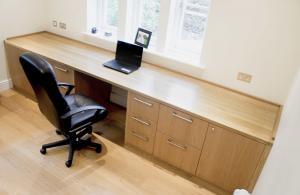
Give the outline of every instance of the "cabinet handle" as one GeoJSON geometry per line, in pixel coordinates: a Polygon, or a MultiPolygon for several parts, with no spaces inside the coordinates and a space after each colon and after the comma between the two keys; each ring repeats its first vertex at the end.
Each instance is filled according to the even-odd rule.
{"type": "Polygon", "coordinates": [[[136,137],[146,142],[150,141],[149,140],[149,138],[145,136],[143,136],[134,131],[130,131],[131,134],[136,137]]]}
{"type": "Polygon", "coordinates": [[[154,106],[153,105],[153,104],[146,102],[140,99],[135,97],[134,100],[141,103],[146,105],[150,107],[154,106]]]}
{"type": "Polygon", "coordinates": [[[183,149],[181,150],[186,150],[187,148],[187,146],[183,145],[181,145],[176,143],[175,144],[173,140],[169,138],[167,141],[167,143],[178,148],[183,149]]]}
{"type": "Polygon", "coordinates": [[[132,119],[138,122],[147,126],[150,126],[150,123],[144,121],[135,117],[131,117],[132,119]]]}
{"type": "Polygon", "coordinates": [[[190,123],[193,123],[193,120],[191,119],[186,118],[179,115],[175,112],[172,113],[173,116],[183,120],[190,123]]]}
{"type": "Polygon", "coordinates": [[[68,73],[68,71],[69,70],[65,69],[55,66],[54,68],[58,70],[63,72],[68,73]]]}

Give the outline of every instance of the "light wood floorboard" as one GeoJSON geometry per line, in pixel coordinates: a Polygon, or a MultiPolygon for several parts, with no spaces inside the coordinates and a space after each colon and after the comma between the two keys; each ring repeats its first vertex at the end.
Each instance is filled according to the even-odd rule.
{"type": "Polygon", "coordinates": [[[0,93],[0,194],[23,194],[27,195],[38,194],[103,194],[108,195],[131,194],[147,194],[151,195],[160,194],[165,194],[210,195],[214,194],[207,190],[177,175],[156,166],[151,162],[104,138],[95,134],[95,140],[103,144],[103,152],[99,154],[87,149],[76,152],[73,166],[69,169],[65,167],[64,163],[67,157],[67,146],[49,150],[46,156],[40,154],[39,150],[42,144],[61,139],[54,131],[54,127],[42,116],[34,102],[26,98],[11,90],[0,93]]]}

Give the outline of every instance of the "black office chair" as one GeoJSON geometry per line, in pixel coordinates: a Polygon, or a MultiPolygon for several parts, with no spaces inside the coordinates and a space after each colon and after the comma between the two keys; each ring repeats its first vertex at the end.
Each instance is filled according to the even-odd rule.
{"type": "Polygon", "coordinates": [[[102,148],[101,144],[91,142],[92,124],[101,120],[105,119],[108,113],[106,109],[83,95],[74,94],[70,95],[70,93],[74,87],[74,86],[70,84],[57,82],[55,75],[51,66],[48,62],[36,54],[30,53],[26,53],[21,55],[19,60],[34,91],[38,102],[39,109],[50,122],[57,128],[56,132],[63,135],[66,139],[59,141],[43,145],[40,151],[42,154],[46,154],[46,149],[49,148],[65,145],[69,145],[69,154],[68,159],[65,164],[69,168],[72,164],[74,151],[86,147],[95,148],[97,153],[101,152],[102,148]],[[59,92],[59,87],[64,87],[68,89],[64,96],[59,92]]]}

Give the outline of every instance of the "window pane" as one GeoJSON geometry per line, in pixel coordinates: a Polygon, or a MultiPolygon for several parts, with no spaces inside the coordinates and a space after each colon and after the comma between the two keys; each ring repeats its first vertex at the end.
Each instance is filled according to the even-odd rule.
{"type": "Polygon", "coordinates": [[[179,52],[188,52],[199,53],[201,52],[202,44],[203,39],[208,15],[209,7],[210,0],[176,0],[175,9],[174,11],[172,32],[171,32],[172,41],[168,47],[173,51],[175,50],[179,52]]]}
{"type": "Polygon", "coordinates": [[[198,40],[202,38],[203,37],[204,29],[206,21],[206,17],[197,15],[189,14],[185,14],[184,16],[182,30],[181,39],[186,40],[198,40]]]}
{"type": "Polygon", "coordinates": [[[140,27],[141,27],[152,32],[153,34],[154,37],[156,33],[157,32],[159,20],[160,8],[160,0],[140,0],[141,2],[141,12],[140,27]]]}
{"type": "Polygon", "coordinates": [[[198,6],[196,5],[201,6],[207,6],[208,8],[210,1],[208,0],[187,0],[187,3],[192,4],[198,6]]]}
{"type": "Polygon", "coordinates": [[[117,27],[118,19],[118,0],[107,0],[106,3],[106,23],[107,25],[117,27]]]}

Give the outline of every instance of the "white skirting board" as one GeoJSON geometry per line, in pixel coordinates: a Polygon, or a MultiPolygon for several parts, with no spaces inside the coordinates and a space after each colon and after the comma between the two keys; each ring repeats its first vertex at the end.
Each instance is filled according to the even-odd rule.
{"type": "Polygon", "coordinates": [[[7,90],[11,88],[12,88],[12,83],[11,79],[6,80],[0,81],[0,92],[7,90]]]}

